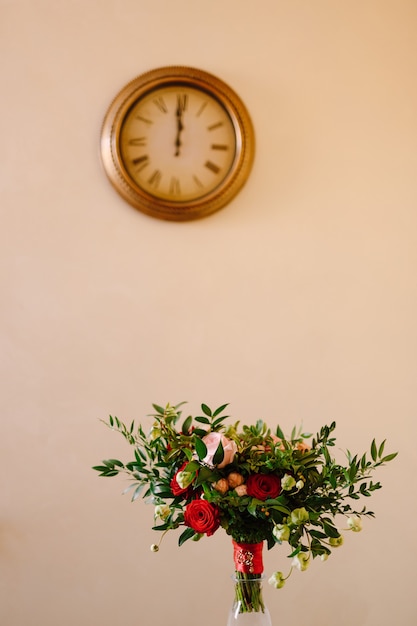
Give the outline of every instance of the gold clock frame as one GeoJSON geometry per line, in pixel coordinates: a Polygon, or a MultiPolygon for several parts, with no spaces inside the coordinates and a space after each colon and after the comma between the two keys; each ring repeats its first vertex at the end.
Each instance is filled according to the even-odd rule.
{"type": "Polygon", "coordinates": [[[199,69],[183,66],[169,66],[155,69],[140,75],[126,85],[116,96],[108,108],[102,125],[100,146],[102,163],[109,180],[118,193],[135,208],[150,216],[170,221],[186,221],[207,216],[222,208],[232,200],[244,185],[251,171],[255,150],[254,130],[250,116],[242,100],[229,85],[214,75],[199,69]],[[175,85],[192,87],[205,92],[217,100],[227,113],[232,121],[234,130],[236,151],[234,160],[226,175],[216,188],[196,199],[186,201],[161,199],[142,189],[130,176],[123,162],[120,146],[120,135],[125,118],[132,106],[139,100],[151,92],[162,87],[175,85]]]}

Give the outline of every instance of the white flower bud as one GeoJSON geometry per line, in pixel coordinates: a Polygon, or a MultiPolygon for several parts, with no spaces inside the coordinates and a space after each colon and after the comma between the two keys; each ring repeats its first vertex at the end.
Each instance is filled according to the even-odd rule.
{"type": "Polygon", "coordinates": [[[360,516],[356,515],[351,515],[353,516],[348,517],[347,524],[350,529],[354,532],[360,532],[362,529],[362,520],[360,516]]]}
{"type": "Polygon", "coordinates": [[[291,512],[290,519],[291,523],[295,525],[300,525],[303,523],[307,522],[309,519],[309,515],[307,511],[304,507],[299,508],[295,509],[291,512]]]}
{"type": "Polygon", "coordinates": [[[290,491],[296,484],[294,477],[288,474],[286,474],[282,477],[281,482],[281,487],[283,490],[290,491]]]}
{"type": "Polygon", "coordinates": [[[337,536],[339,537],[333,538],[329,538],[329,543],[332,547],[336,548],[341,546],[342,545],[343,545],[344,540],[342,535],[337,536]]]}
{"type": "Polygon", "coordinates": [[[176,475],[176,479],[177,483],[181,489],[186,489],[192,482],[194,478],[194,473],[190,472],[183,471],[179,471],[176,475]]]}
{"type": "Polygon", "coordinates": [[[290,536],[290,529],[288,525],[284,524],[276,524],[273,529],[272,533],[276,541],[280,542],[284,541],[288,541],[288,540],[290,536]]]}
{"type": "Polygon", "coordinates": [[[285,584],[285,580],[284,576],[282,572],[277,571],[269,578],[268,583],[275,588],[278,589],[282,588],[285,584]]]}
{"type": "Polygon", "coordinates": [[[292,566],[296,567],[299,571],[305,571],[308,567],[310,563],[310,557],[309,553],[305,552],[299,552],[292,560],[292,566]]]}
{"type": "Polygon", "coordinates": [[[170,513],[170,507],[166,504],[160,504],[155,507],[155,511],[154,514],[155,518],[160,518],[161,520],[165,520],[169,517],[170,513]]]}

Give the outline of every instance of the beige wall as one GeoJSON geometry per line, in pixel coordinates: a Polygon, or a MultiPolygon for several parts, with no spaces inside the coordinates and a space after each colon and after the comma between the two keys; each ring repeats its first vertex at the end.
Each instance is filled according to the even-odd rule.
{"type": "MultiPolygon", "coordinates": [[[[129,449],[98,421],[111,413],[125,420],[147,416],[152,404],[188,400],[191,413],[203,402],[213,405],[229,402],[233,417],[246,422],[260,417],[289,429],[297,422],[312,431],[335,418],[341,446],[362,452],[374,437],[401,451],[398,461],[378,473],[384,487],[368,504],[378,516],[326,563],[316,562],[306,574],[295,573],[284,591],[265,590],[275,624],[305,623],[311,626],[413,626],[415,622],[415,456],[417,304],[416,287],[417,2],[411,0],[212,0],[208,4],[190,0],[15,0],[0,0],[1,157],[1,391],[0,622],[3,626],[143,626],[224,624],[231,597],[231,548],[224,534],[176,548],[177,535],[167,536],[158,555],[150,554],[152,507],[122,497],[123,481],[98,479],[89,467],[110,456],[129,458],[129,449]],[[169,64],[194,65],[220,76],[241,95],[252,115],[257,137],[257,158],[248,184],[227,208],[204,220],[183,224],[160,222],[133,210],[113,191],[100,166],[98,143],[101,122],[109,102],[125,83],[146,70],[169,64]]],[[[286,567],[284,550],[266,554],[266,573],[286,567]]]]}

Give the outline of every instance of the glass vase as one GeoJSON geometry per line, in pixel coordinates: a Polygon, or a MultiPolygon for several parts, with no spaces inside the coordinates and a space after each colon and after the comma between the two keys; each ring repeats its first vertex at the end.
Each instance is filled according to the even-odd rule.
{"type": "Polygon", "coordinates": [[[272,626],[270,614],[268,609],[265,605],[262,594],[262,586],[263,576],[260,574],[248,574],[236,572],[233,578],[235,595],[228,617],[227,626],[237,626],[241,625],[254,626],[272,626]]]}

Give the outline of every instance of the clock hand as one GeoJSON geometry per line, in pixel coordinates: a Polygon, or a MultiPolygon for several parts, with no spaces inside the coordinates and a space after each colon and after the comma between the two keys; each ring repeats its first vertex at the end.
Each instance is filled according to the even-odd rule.
{"type": "Polygon", "coordinates": [[[176,110],[177,124],[177,133],[175,143],[176,149],[175,156],[179,156],[180,154],[180,148],[182,144],[180,137],[181,133],[184,128],[183,121],[182,123],[182,118],[183,110],[178,101],[178,105],[176,110]]]}

